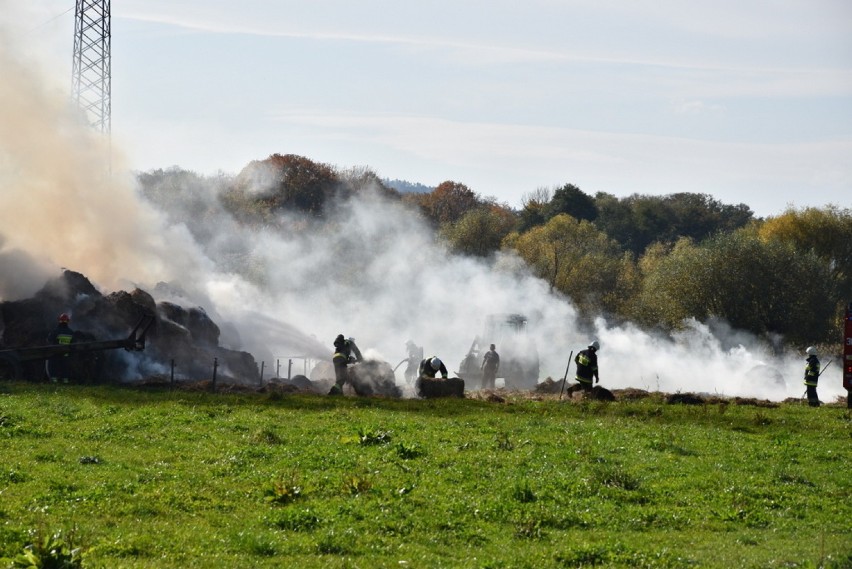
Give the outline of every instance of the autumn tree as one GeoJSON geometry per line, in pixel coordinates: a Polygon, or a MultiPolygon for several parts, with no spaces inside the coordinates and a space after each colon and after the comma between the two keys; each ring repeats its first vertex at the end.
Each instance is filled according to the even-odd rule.
{"type": "Polygon", "coordinates": [[[753,211],[746,205],[741,203],[735,205],[725,204],[707,194],[691,193],[684,192],[667,195],[663,197],[663,202],[672,211],[674,222],[671,230],[674,237],[689,237],[696,241],[700,241],[718,232],[729,232],[745,226],[753,219],[753,211]]]}
{"type": "Polygon", "coordinates": [[[839,287],[838,293],[852,300],[852,210],[839,208],[835,206],[828,206],[824,208],[806,208],[802,210],[789,209],[781,215],[767,219],[759,228],[759,236],[765,240],[778,239],[792,244],[799,250],[812,251],[826,263],[839,287]]]}
{"type": "Polygon", "coordinates": [[[400,196],[399,192],[392,188],[388,187],[374,171],[366,167],[353,167],[339,171],[338,176],[343,187],[348,194],[358,194],[367,191],[374,191],[380,195],[390,199],[399,200],[400,196]]]}
{"type": "Polygon", "coordinates": [[[467,255],[485,257],[499,250],[502,240],[512,231],[516,223],[516,216],[508,207],[495,204],[488,204],[469,211],[454,223],[447,223],[442,226],[440,232],[442,237],[449,245],[453,252],[467,255]]]}
{"type": "Polygon", "coordinates": [[[238,174],[231,188],[224,192],[221,197],[223,204],[237,219],[250,224],[264,224],[273,223],[278,215],[285,211],[307,214],[311,216],[321,216],[327,203],[342,189],[340,181],[335,171],[330,166],[316,163],[301,156],[275,154],[264,160],[251,162],[238,174]]]}
{"type": "MultiPolygon", "coordinates": [[[[834,316],[831,334],[838,338],[842,332],[842,318],[846,304],[852,300],[852,210],[831,206],[821,208],[806,208],[801,210],[789,209],[781,215],[767,219],[758,230],[760,238],[766,241],[778,240],[792,245],[801,251],[810,252],[818,256],[830,274],[833,285],[834,316]]],[[[803,286],[811,286],[813,278],[803,282],[803,286]]]]}
{"type": "Polygon", "coordinates": [[[464,184],[451,181],[445,181],[438,185],[432,192],[424,194],[409,194],[404,197],[405,202],[414,204],[419,207],[421,213],[437,227],[450,222],[455,222],[468,212],[483,204],[479,195],[471,190],[464,184]]]}
{"type": "Polygon", "coordinates": [[[668,255],[661,255],[659,250],[648,250],[655,258],[639,262],[645,272],[641,291],[637,299],[635,315],[644,324],[677,328],[689,317],[704,321],[714,316],[723,319],[736,328],[759,334],[781,334],[793,342],[812,342],[825,338],[832,311],[828,270],[814,253],[801,251],[779,240],[763,241],[751,230],[744,229],[731,233],[721,233],[697,245],[687,237],[678,241],[668,255]]]}
{"type": "Polygon", "coordinates": [[[593,198],[574,185],[569,183],[555,190],[551,199],[546,208],[546,212],[547,220],[562,213],[570,215],[576,219],[581,220],[594,221],[598,214],[597,207],[593,198]]]}
{"type": "Polygon", "coordinates": [[[620,313],[626,300],[630,298],[636,285],[633,262],[629,255],[625,255],[617,244],[587,221],[579,221],[566,214],[559,214],[546,223],[521,234],[515,233],[506,238],[506,246],[515,249],[531,268],[536,275],[548,282],[552,290],[558,290],[570,297],[580,310],[588,316],[601,312],[620,313]]]}
{"type": "Polygon", "coordinates": [[[521,200],[522,206],[519,216],[518,230],[522,233],[543,224],[547,221],[547,210],[552,197],[552,193],[550,189],[542,187],[523,195],[521,200]]]}
{"type": "Polygon", "coordinates": [[[700,241],[718,232],[729,232],[744,226],[753,218],[752,212],[745,204],[731,205],[724,204],[706,194],[680,193],[663,196],[656,196],[636,194],[620,199],[610,194],[598,193],[595,198],[598,214],[594,221],[596,226],[637,256],[641,256],[647,247],[654,242],[673,242],[682,237],[688,237],[696,241],[700,241]]]}

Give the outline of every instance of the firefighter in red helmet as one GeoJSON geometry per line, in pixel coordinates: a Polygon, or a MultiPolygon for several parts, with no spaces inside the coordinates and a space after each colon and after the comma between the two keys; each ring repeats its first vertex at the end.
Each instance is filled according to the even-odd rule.
{"type": "MultiPolygon", "coordinates": [[[[47,367],[50,380],[55,383],[59,382],[68,383],[70,378],[70,354],[66,353],[49,359],[47,367]]],[[[70,345],[74,339],[74,331],[69,327],[70,317],[67,313],[61,313],[58,318],[58,324],[49,335],[47,340],[50,345],[70,345]]]]}

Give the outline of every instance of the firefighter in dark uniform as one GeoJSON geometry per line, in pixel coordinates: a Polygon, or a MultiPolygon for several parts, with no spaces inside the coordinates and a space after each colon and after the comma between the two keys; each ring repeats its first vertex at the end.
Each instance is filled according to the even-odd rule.
{"type": "Polygon", "coordinates": [[[812,346],[807,348],[806,352],[807,356],[804,377],[804,383],[806,387],[807,398],[809,406],[817,407],[821,404],[818,398],[817,391],[817,386],[820,373],[820,369],[821,365],[818,357],[816,348],[812,346]]]}
{"type": "Polygon", "coordinates": [[[353,338],[346,339],[341,333],[334,339],[335,352],[332,359],[335,372],[335,384],[331,389],[329,395],[339,395],[343,393],[342,389],[344,384],[349,381],[348,369],[347,365],[363,360],[362,354],[355,343],[353,338]]]}
{"type": "Polygon", "coordinates": [[[425,358],[420,363],[418,373],[420,378],[425,378],[434,379],[439,371],[441,374],[442,378],[446,379],[448,376],[448,371],[443,362],[437,356],[433,356],[430,358],[425,358]]]}
{"type": "Polygon", "coordinates": [[[597,358],[597,352],[599,348],[599,342],[595,340],[589,344],[587,349],[579,351],[574,359],[576,366],[576,374],[575,378],[579,383],[583,391],[591,391],[593,386],[593,378],[597,384],[599,380],[597,358]]]}
{"type": "MultiPolygon", "coordinates": [[[[53,383],[59,382],[68,383],[70,376],[70,353],[65,353],[53,357],[48,360],[48,375],[53,383]]],[[[46,341],[52,345],[70,345],[74,339],[74,331],[69,327],[70,318],[67,313],[62,313],[58,318],[58,324],[49,335],[46,341]]]]}
{"type": "Polygon", "coordinates": [[[407,355],[408,353],[407,363],[404,375],[406,382],[410,384],[416,381],[416,375],[418,371],[418,367],[420,362],[423,357],[423,348],[415,344],[411,339],[406,342],[407,355]]]}

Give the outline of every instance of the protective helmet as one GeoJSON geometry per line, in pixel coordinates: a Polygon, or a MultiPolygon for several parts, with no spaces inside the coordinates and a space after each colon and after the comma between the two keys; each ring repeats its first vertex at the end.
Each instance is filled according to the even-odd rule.
{"type": "Polygon", "coordinates": [[[335,339],[335,342],[341,342],[345,341],[345,339],[343,335],[339,333],[335,339]]]}
{"type": "Polygon", "coordinates": [[[430,362],[430,364],[433,370],[438,371],[441,367],[442,363],[440,359],[436,357],[433,357],[430,362]]]}
{"type": "Polygon", "coordinates": [[[596,351],[599,350],[600,346],[599,342],[596,340],[595,340],[591,342],[588,347],[591,348],[595,349],[596,351]]]}
{"type": "Polygon", "coordinates": [[[817,349],[813,346],[811,346],[806,349],[806,354],[810,356],[816,356],[817,354],[817,349]]]}
{"type": "Polygon", "coordinates": [[[70,322],[70,318],[68,314],[67,313],[63,313],[59,315],[58,320],[61,323],[66,323],[70,322]]]}

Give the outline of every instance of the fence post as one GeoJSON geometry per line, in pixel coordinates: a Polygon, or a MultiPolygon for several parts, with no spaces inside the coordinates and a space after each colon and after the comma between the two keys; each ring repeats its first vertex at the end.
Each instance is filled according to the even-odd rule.
{"type": "Polygon", "coordinates": [[[288,381],[291,380],[292,363],[292,359],[289,359],[288,362],[288,375],[287,377],[288,381]]]}
{"type": "Polygon", "coordinates": [[[263,379],[264,371],[265,361],[263,361],[261,362],[260,373],[260,385],[262,388],[263,384],[263,379]]]}
{"type": "Polygon", "coordinates": [[[175,360],[171,358],[170,363],[170,383],[173,387],[174,383],[175,360]]]}
{"type": "Polygon", "coordinates": [[[218,358],[214,358],[213,366],[212,387],[212,391],[215,392],[216,390],[217,371],[218,365],[218,358]]]}

